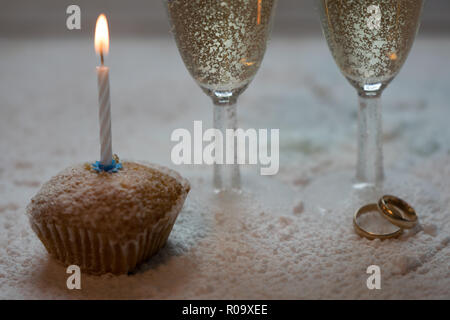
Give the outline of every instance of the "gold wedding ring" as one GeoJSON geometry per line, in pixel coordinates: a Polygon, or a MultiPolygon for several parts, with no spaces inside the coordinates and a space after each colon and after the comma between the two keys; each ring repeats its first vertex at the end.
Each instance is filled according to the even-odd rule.
{"type": "Polygon", "coordinates": [[[390,238],[395,238],[401,235],[403,231],[403,230],[404,229],[400,228],[394,232],[390,233],[378,234],[370,232],[365,230],[358,224],[357,220],[360,215],[370,212],[375,211],[379,211],[378,205],[376,203],[372,203],[364,206],[358,209],[355,213],[353,219],[353,225],[355,230],[357,234],[363,237],[367,238],[371,240],[376,239],[380,239],[382,240],[390,238]]]}
{"type": "Polygon", "coordinates": [[[379,211],[383,218],[387,219],[391,223],[403,229],[410,229],[414,227],[417,223],[418,219],[415,210],[405,201],[397,197],[390,195],[385,195],[379,199],[378,204],[379,211]]]}

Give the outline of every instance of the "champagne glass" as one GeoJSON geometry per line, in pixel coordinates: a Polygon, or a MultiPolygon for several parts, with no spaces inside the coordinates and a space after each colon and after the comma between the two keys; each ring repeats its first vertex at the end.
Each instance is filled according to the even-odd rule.
{"type": "MultiPolygon", "coordinates": [[[[204,92],[213,99],[214,111],[214,128],[220,130],[225,138],[225,129],[237,129],[237,100],[239,96],[247,87],[255,75],[261,64],[265,52],[275,10],[277,0],[165,0],[168,13],[176,43],[182,58],[189,72],[204,92]]],[[[214,187],[216,191],[241,189],[241,178],[239,166],[237,162],[237,144],[234,142],[234,150],[226,150],[226,152],[234,151],[234,164],[224,164],[214,163],[214,187]]]]}
{"type": "MultiPolygon", "coordinates": [[[[389,189],[401,188],[401,183],[407,183],[394,173],[389,175],[397,185],[388,184],[385,178],[383,167],[381,124],[381,106],[380,99],[383,91],[399,72],[409,53],[418,30],[421,13],[424,0],[317,0],[323,31],[329,47],[334,59],[344,76],[357,91],[359,100],[358,121],[358,131],[356,177],[350,178],[338,173],[333,177],[324,178],[316,184],[308,194],[312,197],[323,186],[335,185],[335,190],[327,194],[327,200],[332,207],[341,199],[347,197],[342,192],[350,192],[344,184],[353,185],[353,194],[363,195],[369,195],[370,200],[389,189]]],[[[319,202],[324,200],[316,197],[312,202],[319,202]]],[[[411,175],[405,180],[412,181],[411,175]]]]}

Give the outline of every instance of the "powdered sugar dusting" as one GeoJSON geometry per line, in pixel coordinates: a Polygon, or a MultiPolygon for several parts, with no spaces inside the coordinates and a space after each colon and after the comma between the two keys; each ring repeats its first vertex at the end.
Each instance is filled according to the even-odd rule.
{"type": "Polygon", "coordinates": [[[210,120],[210,103],[187,74],[172,39],[116,39],[110,55],[111,75],[113,149],[121,158],[144,159],[173,167],[191,182],[191,190],[164,249],[131,276],[82,276],[82,290],[66,289],[67,271],[50,258],[28,224],[24,208],[40,187],[17,182],[32,181],[40,185],[66,166],[92,159],[99,152],[95,66],[91,40],[66,40],[28,41],[0,40],[0,47],[9,49],[2,53],[0,68],[8,77],[0,87],[2,102],[0,128],[0,298],[83,298],[136,298],[140,299],[197,298],[446,298],[450,298],[450,165],[448,89],[449,39],[419,39],[402,71],[384,94],[384,143],[387,168],[403,170],[429,182],[438,193],[417,194],[413,186],[406,186],[407,199],[418,211],[421,227],[393,241],[363,240],[352,231],[352,212],[347,209],[312,211],[301,193],[323,174],[344,169],[354,169],[357,101],[354,90],[339,74],[323,39],[273,39],[260,71],[248,91],[241,97],[239,113],[242,127],[280,128],[280,174],[275,177],[258,177],[269,187],[282,183],[292,191],[288,195],[277,194],[277,200],[285,204],[276,211],[267,206],[252,204],[251,197],[244,196],[242,209],[237,202],[215,200],[206,192],[211,183],[212,170],[208,167],[170,166],[170,133],[176,128],[191,128],[193,119],[202,119],[206,125],[210,120]],[[382,273],[382,290],[368,290],[366,268],[373,264],[379,265],[382,273]],[[17,72],[18,64],[28,71],[29,78],[17,72]],[[424,78],[424,67],[433,77],[424,78]],[[20,93],[15,85],[21,80],[20,93]],[[319,88],[328,88],[325,96],[319,88]],[[176,95],[168,88],[177,88],[176,95]]]}
{"type": "Polygon", "coordinates": [[[98,172],[94,171],[89,163],[72,166],[65,169],[46,182],[32,200],[27,208],[27,212],[32,220],[38,223],[54,223],[59,225],[90,229],[114,235],[129,236],[139,232],[171,213],[172,216],[178,214],[180,201],[183,202],[190,188],[188,182],[176,173],[166,168],[162,170],[160,166],[150,165],[144,165],[127,161],[123,163],[123,168],[116,173],[98,172]],[[172,212],[173,207],[177,207],[178,212],[172,212]]]}

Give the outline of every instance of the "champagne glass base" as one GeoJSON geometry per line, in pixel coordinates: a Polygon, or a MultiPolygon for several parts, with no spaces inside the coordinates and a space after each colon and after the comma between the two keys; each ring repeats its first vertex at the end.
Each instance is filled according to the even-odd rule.
{"type": "Polygon", "coordinates": [[[439,191],[432,185],[426,181],[408,173],[396,171],[390,171],[386,172],[384,181],[379,185],[358,182],[355,177],[354,170],[346,170],[322,176],[316,179],[305,188],[303,194],[305,209],[315,212],[322,212],[341,214],[351,217],[356,210],[365,204],[376,203],[380,197],[386,194],[394,195],[403,199],[412,205],[420,216],[420,212],[438,210],[440,199],[439,191]]]}
{"type": "Polygon", "coordinates": [[[211,176],[207,177],[201,179],[201,183],[195,183],[197,179],[190,177],[193,183],[195,193],[194,197],[200,200],[214,211],[218,210],[226,212],[232,216],[236,214],[258,214],[262,213],[280,215],[291,212],[295,193],[293,189],[287,184],[280,181],[275,177],[269,176],[262,176],[257,173],[251,168],[241,168],[241,189],[235,189],[215,190],[211,176]]]}

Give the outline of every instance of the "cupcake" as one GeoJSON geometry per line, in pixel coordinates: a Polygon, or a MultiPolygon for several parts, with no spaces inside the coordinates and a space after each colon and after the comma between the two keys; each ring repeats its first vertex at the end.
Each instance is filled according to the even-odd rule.
{"type": "Polygon", "coordinates": [[[78,265],[82,271],[93,274],[115,273],[120,274],[129,272],[142,262],[148,259],[164,246],[190,189],[189,183],[174,171],[160,166],[130,162],[122,162],[123,168],[114,173],[96,172],[90,164],[81,164],[67,168],[45,183],[27,206],[27,213],[32,228],[50,254],[65,265],[78,265]]]}

